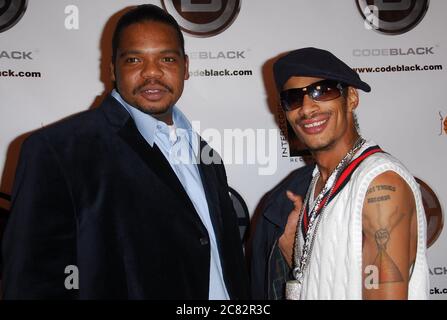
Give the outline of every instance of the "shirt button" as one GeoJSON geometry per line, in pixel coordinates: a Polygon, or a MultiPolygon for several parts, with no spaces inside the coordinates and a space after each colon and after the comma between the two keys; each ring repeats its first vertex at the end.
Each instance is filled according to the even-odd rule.
{"type": "Polygon", "coordinates": [[[161,130],[159,129],[161,129],[161,125],[157,125],[157,127],[156,125],[157,129],[161,130]]]}
{"type": "Polygon", "coordinates": [[[200,244],[203,245],[207,245],[209,243],[207,238],[206,237],[202,237],[201,239],[200,237],[200,244]]]}

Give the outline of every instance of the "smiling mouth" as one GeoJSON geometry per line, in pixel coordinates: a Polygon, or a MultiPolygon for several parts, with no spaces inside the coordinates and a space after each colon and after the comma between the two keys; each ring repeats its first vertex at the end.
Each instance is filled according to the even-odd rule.
{"type": "Polygon", "coordinates": [[[171,87],[158,80],[150,80],[152,81],[147,81],[136,88],[135,88],[133,92],[136,96],[136,94],[151,95],[155,95],[169,93],[173,93],[173,91],[171,87]]]}
{"type": "Polygon", "coordinates": [[[324,120],[308,124],[304,124],[303,127],[306,128],[312,128],[320,126],[326,123],[327,122],[327,118],[326,120],[324,120]]]}
{"type": "Polygon", "coordinates": [[[142,93],[147,94],[155,94],[163,92],[165,92],[165,90],[155,89],[148,89],[146,90],[142,90],[142,93]]]}
{"type": "Polygon", "coordinates": [[[319,116],[315,119],[309,119],[303,120],[299,123],[298,124],[305,135],[306,134],[311,135],[318,134],[324,131],[329,122],[329,117],[325,117],[319,116]]]}
{"type": "Polygon", "coordinates": [[[163,98],[163,97],[167,92],[167,90],[157,89],[148,89],[144,90],[141,90],[140,93],[146,100],[152,101],[154,102],[159,100],[163,98]]]}

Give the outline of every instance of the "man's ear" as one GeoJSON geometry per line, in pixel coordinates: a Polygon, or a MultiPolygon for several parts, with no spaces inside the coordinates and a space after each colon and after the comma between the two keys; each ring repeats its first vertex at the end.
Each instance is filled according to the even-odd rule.
{"type": "Polygon", "coordinates": [[[357,108],[359,101],[359,97],[357,89],[353,87],[349,86],[348,88],[346,100],[347,100],[347,106],[348,112],[352,112],[357,108]]]}
{"type": "Polygon", "coordinates": [[[189,59],[188,55],[186,55],[184,56],[185,62],[185,69],[184,80],[188,80],[189,78],[189,59]]]}

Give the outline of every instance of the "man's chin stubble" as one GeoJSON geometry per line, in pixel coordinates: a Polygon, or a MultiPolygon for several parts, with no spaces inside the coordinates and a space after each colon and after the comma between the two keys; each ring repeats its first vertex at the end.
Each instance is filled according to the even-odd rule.
{"type": "Polygon", "coordinates": [[[157,108],[144,108],[138,105],[134,107],[136,108],[140,111],[148,115],[155,117],[159,117],[170,113],[171,111],[172,113],[172,107],[164,107],[163,110],[165,111],[159,111],[153,110],[157,108]]]}

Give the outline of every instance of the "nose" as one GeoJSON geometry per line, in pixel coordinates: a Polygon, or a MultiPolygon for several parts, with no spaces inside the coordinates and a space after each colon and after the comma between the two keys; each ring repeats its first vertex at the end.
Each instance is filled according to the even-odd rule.
{"type": "Polygon", "coordinates": [[[319,108],[317,103],[306,94],[304,97],[302,106],[300,109],[301,116],[305,118],[311,118],[312,116],[318,109],[319,108]]]}
{"type": "Polygon", "coordinates": [[[160,78],[163,74],[163,72],[158,62],[156,61],[146,61],[143,66],[142,70],[141,71],[141,76],[146,79],[155,78],[160,78]]]}

